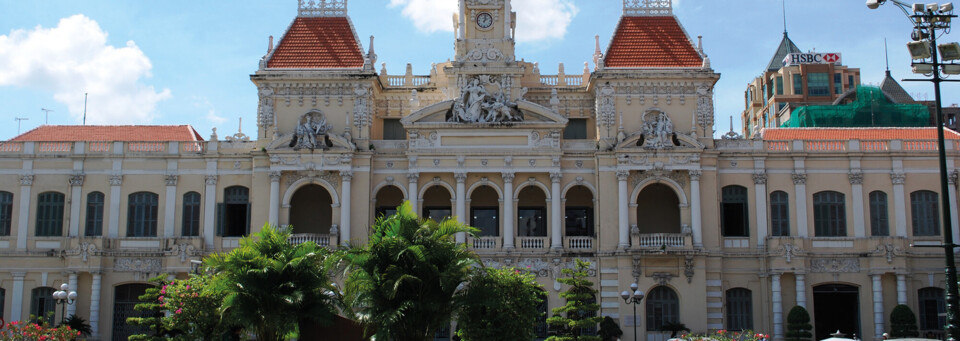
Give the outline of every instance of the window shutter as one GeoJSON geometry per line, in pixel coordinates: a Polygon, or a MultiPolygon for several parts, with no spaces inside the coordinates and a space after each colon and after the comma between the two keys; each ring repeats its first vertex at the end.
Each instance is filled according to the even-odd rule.
{"type": "Polygon", "coordinates": [[[216,236],[223,236],[224,225],[225,216],[224,218],[225,210],[225,203],[217,203],[216,208],[216,224],[215,222],[216,230],[216,236]]]}
{"type": "Polygon", "coordinates": [[[252,208],[252,204],[248,202],[246,205],[246,220],[245,225],[246,231],[244,235],[247,236],[250,234],[252,220],[251,219],[252,208]]]}

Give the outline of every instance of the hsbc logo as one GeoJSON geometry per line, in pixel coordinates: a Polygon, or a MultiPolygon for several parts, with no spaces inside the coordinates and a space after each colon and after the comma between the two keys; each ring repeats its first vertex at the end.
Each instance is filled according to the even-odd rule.
{"type": "Polygon", "coordinates": [[[830,64],[841,65],[841,53],[790,53],[783,59],[784,66],[791,66],[805,64],[830,64]]]}

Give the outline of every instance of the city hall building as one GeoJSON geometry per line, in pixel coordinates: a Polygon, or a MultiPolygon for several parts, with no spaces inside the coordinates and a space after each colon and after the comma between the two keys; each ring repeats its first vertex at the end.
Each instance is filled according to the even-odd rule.
{"type": "Polygon", "coordinates": [[[510,0],[459,0],[454,56],[438,55],[428,75],[378,73],[372,40],[366,48],[350,21],[346,0],[300,1],[299,11],[282,38],[268,50],[251,79],[259,93],[256,136],[199,133],[188,126],[41,126],[0,145],[0,314],[8,322],[56,310],[50,294],[64,282],[81,297],[66,310],[89,321],[100,340],[120,340],[133,331],[123,323],[151,277],[164,273],[183,278],[204,255],[236,248],[240,237],[255,232],[265,223],[292,227],[292,242],[313,241],[326,246],[365,244],[376,216],[390,213],[405,199],[425,218],[453,217],[480,229],[479,236],[457,236],[489,266],[529,268],[549,295],[543,311],[560,306],[558,277],[579,258],[589,260],[601,315],[612,317],[632,340],[635,326],[645,340],[665,340],[659,329],[667,322],[681,322],[695,332],[751,329],[784,339],[787,311],[797,304],[810,310],[818,338],[836,330],[874,341],[890,328],[889,314],[896,304],[907,304],[917,313],[923,333],[943,326],[943,252],[914,246],[941,243],[940,200],[948,195],[952,228],[957,226],[956,193],[960,134],[946,132],[950,193],[939,193],[935,128],[761,129],[748,140],[733,132],[715,140],[714,86],[721,75],[711,67],[707,54],[674,16],[670,0],[625,0],[617,28],[604,50],[598,40],[593,62],[578,73],[541,74],[538,65],[515,55],[515,17],[510,0]],[[634,282],[647,294],[636,310],[618,296],[634,282]]]}

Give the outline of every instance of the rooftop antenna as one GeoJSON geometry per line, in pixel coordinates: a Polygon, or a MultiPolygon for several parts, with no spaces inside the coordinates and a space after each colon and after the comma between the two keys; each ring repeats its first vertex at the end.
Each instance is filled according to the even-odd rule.
{"type": "Polygon", "coordinates": [[[20,135],[21,129],[21,121],[28,120],[29,120],[29,118],[19,117],[15,117],[16,122],[17,120],[18,126],[18,134],[16,135],[20,135]]]}
{"type": "Polygon", "coordinates": [[[88,93],[85,93],[84,107],[83,118],[83,124],[84,126],[86,121],[87,107],[87,99],[88,93]]]}
{"type": "Polygon", "coordinates": [[[45,113],[45,124],[48,124],[49,112],[53,112],[54,110],[43,108],[40,109],[45,113]]]}
{"type": "Polygon", "coordinates": [[[889,56],[887,46],[887,40],[888,39],[884,38],[884,47],[886,63],[886,72],[889,77],[890,72],[889,65],[889,56]]]}
{"type": "Polygon", "coordinates": [[[786,19],[785,8],[785,0],[782,0],[782,10],[783,20],[784,32],[786,35],[787,31],[786,19]]]}

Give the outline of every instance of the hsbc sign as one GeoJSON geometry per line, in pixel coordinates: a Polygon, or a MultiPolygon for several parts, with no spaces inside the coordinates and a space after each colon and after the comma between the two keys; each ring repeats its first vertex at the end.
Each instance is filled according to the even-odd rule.
{"type": "Polygon", "coordinates": [[[783,59],[784,66],[791,66],[805,64],[830,64],[841,65],[841,53],[790,53],[783,59]]]}

